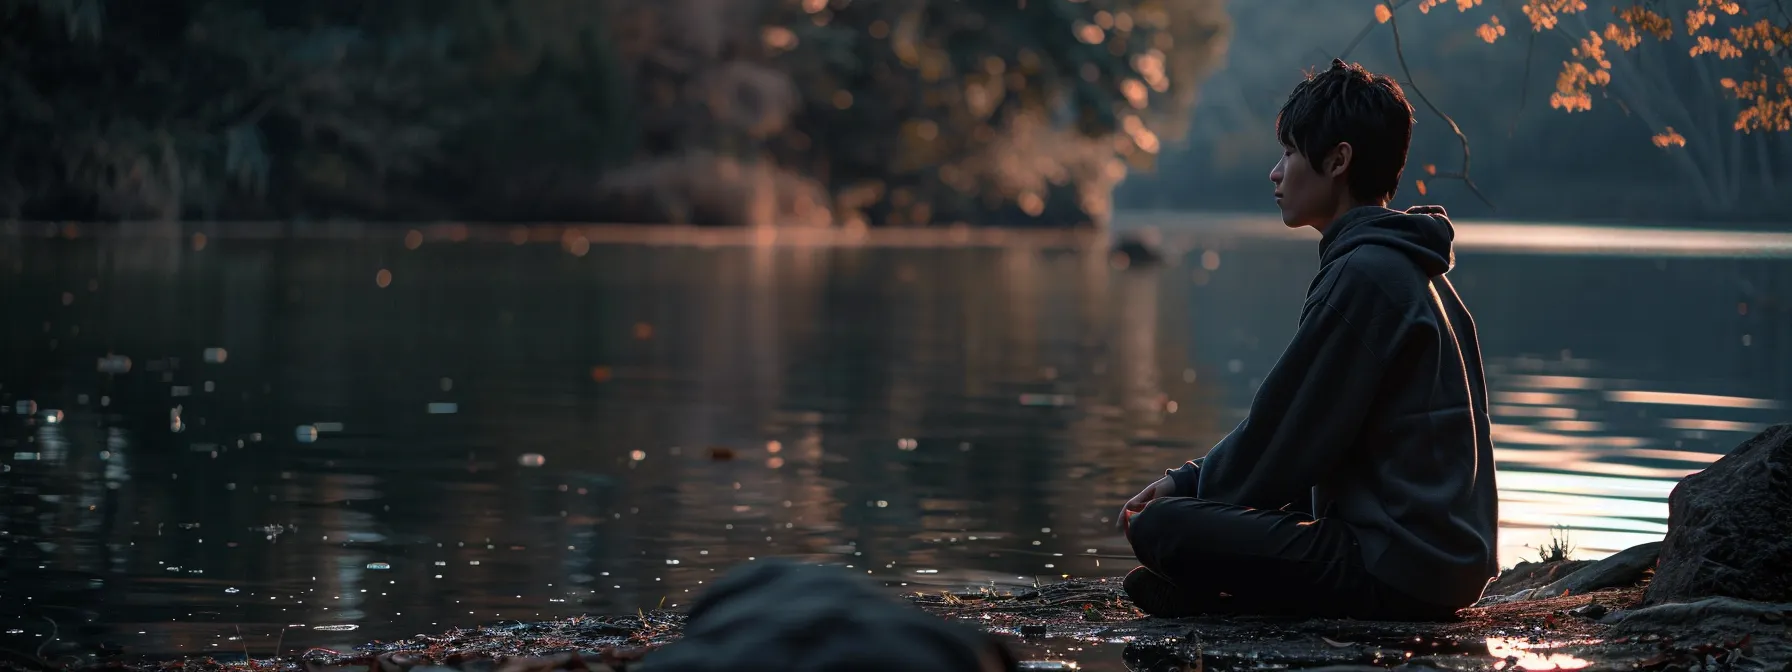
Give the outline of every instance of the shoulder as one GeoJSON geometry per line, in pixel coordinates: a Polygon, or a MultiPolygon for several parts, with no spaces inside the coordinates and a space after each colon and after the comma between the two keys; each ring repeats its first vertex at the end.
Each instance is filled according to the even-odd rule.
{"type": "Polygon", "coordinates": [[[1429,278],[1413,260],[1397,249],[1381,245],[1361,245],[1327,264],[1321,271],[1321,280],[1327,291],[1314,294],[1327,296],[1333,305],[1377,306],[1395,309],[1428,299],[1430,292],[1429,278]]]}

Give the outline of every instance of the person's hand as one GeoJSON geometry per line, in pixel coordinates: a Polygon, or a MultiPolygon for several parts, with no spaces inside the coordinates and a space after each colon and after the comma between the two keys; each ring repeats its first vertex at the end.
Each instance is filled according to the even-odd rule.
{"type": "Polygon", "coordinates": [[[1129,537],[1128,523],[1131,516],[1143,510],[1150,502],[1162,497],[1170,496],[1175,491],[1175,484],[1172,478],[1166,475],[1148,486],[1128,501],[1123,507],[1117,521],[1117,528],[1129,537]]]}

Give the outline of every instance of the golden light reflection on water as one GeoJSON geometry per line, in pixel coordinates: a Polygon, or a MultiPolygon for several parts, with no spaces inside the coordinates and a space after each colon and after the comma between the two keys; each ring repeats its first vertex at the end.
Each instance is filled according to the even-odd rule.
{"type": "Polygon", "coordinates": [[[1780,403],[1772,400],[1720,395],[1634,390],[1612,390],[1605,393],[1607,400],[1623,403],[1668,405],[1715,408],[1750,409],[1780,409],[1780,403]]]}
{"type": "Polygon", "coordinates": [[[1564,527],[1577,557],[1595,559],[1638,543],[1657,540],[1666,530],[1666,498],[1678,481],[1722,456],[1718,451],[1683,449],[1685,441],[1721,447],[1759,431],[1778,418],[1771,413],[1784,405],[1774,399],[1676,390],[1669,385],[1558,372],[1587,370],[1589,362],[1570,359],[1565,352],[1561,362],[1527,357],[1495,359],[1490,364],[1492,430],[1501,491],[1502,565],[1533,558],[1564,527]]]}
{"type": "MultiPolygon", "coordinates": [[[[1453,244],[1458,251],[1513,253],[1542,255],[1559,254],[1614,256],[1792,258],[1792,233],[1583,225],[1457,219],[1453,244]]],[[[1267,239],[1308,240],[1318,237],[1310,231],[1289,229],[1272,217],[1253,214],[1214,215],[1195,219],[1184,213],[1118,211],[1114,218],[1115,229],[1127,230],[1155,228],[1167,231],[1185,231],[1199,227],[1204,233],[1267,239]]]]}
{"type": "Polygon", "coordinates": [[[1532,671],[1551,670],[1577,670],[1592,665],[1590,661],[1552,650],[1567,646],[1567,642],[1541,642],[1533,644],[1524,639],[1501,637],[1489,637],[1486,641],[1489,656],[1499,659],[1512,661],[1504,667],[1495,669],[1520,669],[1532,671]]]}

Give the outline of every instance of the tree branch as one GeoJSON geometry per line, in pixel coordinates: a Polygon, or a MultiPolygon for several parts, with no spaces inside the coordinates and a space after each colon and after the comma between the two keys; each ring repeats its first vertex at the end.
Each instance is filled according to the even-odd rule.
{"type": "MultiPolygon", "coordinates": [[[[1372,18],[1357,34],[1351,41],[1336,57],[1341,60],[1348,60],[1349,55],[1374,29],[1381,21],[1372,18]]],[[[1398,0],[1398,2],[1388,3],[1391,11],[1396,11],[1411,0],[1398,0]]]]}
{"type": "Polygon", "coordinates": [[[1437,173],[1432,177],[1447,179],[1460,179],[1480,200],[1491,208],[1498,209],[1480,190],[1469,174],[1471,154],[1468,139],[1459,126],[1450,116],[1442,112],[1423,92],[1416,83],[1403,52],[1403,47],[1394,12],[1398,7],[1393,0],[1384,0],[1390,11],[1388,22],[1393,37],[1395,53],[1405,78],[1413,92],[1432,112],[1447,123],[1460,142],[1463,154],[1460,171],[1453,173],[1437,173]]]}
{"type": "Polygon", "coordinates": [[[1531,76],[1532,65],[1535,49],[1537,32],[1533,29],[1528,36],[1526,57],[1523,76],[1521,80],[1519,101],[1518,106],[1514,113],[1508,134],[1509,138],[1515,136],[1517,126],[1520,121],[1528,100],[1528,86],[1531,76]]]}

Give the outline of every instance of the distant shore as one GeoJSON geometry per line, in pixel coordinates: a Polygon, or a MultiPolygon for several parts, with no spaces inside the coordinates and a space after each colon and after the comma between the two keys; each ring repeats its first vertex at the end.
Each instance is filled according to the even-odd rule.
{"type": "MultiPolygon", "coordinates": [[[[717,227],[607,223],[429,223],[318,221],[85,223],[16,221],[0,223],[0,238],[101,237],[136,239],[192,239],[199,248],[209,239],[258,240],[393,240],[408,245],[449,242],[585,245],[649,245],[735,247],[986,247],[1071,250],[1104,248],[1117,239],[1131,239],[1162,247],[1166,257],[1221,239],[1309,241],[1317,239],[1312,231],[1288,229],[1269,214],[1185,211],[1119,211],[1109,229],[1047,229],[991,227],[717,227]]],[[[1792,232],[1470,219],[1457,221],[1457,249],[1469,252],[1779,258],[1792,257],[1792,232]]]]}

